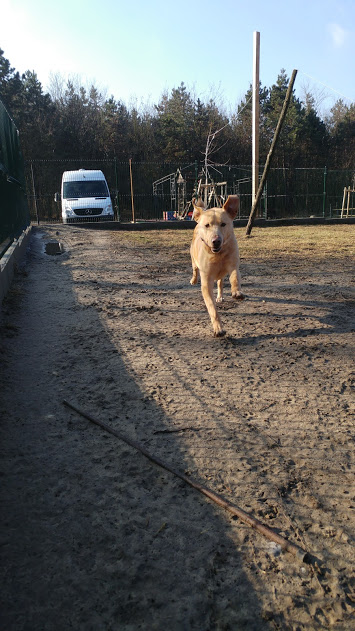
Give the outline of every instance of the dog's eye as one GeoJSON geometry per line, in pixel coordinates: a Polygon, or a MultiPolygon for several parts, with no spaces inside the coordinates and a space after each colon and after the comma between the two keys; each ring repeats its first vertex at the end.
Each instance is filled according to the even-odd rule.
{"type": "Polygon", "coordinates": [[[208,223],[204,225],[206,226],[204,227],[209,228],[210,224],[208,223]]]}
{"type": "Polygon", "coordinates": [[[221,223],[221,227],[225,227],[226,225],[226,223],[221,223]]]}

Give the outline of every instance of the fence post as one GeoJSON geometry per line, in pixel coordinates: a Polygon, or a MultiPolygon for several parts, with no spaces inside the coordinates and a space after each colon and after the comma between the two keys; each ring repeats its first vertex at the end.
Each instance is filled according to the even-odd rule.
{"type": "Polygon", "coordinates": [[[37,225],[39,225],[39,220],[37,203],[35,187],[34,175],[33,166],[33,162],[31,159],[31,171],[32,181],[32,185],[34,200],[36,217],[37,221],[37,225]]]}
{"type": "Polygon", "coordinates": [[[267,193],[268,187],[268,183],[267,179],[265,183],[264,194],[264,219],[267,219],[268,217],[268,204],[267,193]]]}
{"type": "Polygon", "coordinates": [[[135,218],[134,199],[133,185],[132,166],[132,160],[130,157],[129,161],[130,177],[131,196],[132,216],[132,223],[135,223],[135,218]]]}
{"type": "Polygon", "coordinates": [[[326,199],[326,194],[327,176],[327,168],[325,165],[324,169],[323,180],[323,218],[325,218],[326,199]]]}
{"type": "Polygon", "coordinates": [[[118,180],[117,163],[117,159],[115,155],[114,160],[115,177],[116,189],[116,194],[115,196],[116,200],[117,216],[117,220],[119,223],[120,219],[119,205],[118,194],[118,180]]]}

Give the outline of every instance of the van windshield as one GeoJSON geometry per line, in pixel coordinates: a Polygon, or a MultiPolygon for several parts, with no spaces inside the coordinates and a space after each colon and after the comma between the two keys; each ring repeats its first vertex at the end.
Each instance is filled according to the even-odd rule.
{"type": "Polygon", "coordinates": [[[86,181],[71,181],[63,183],[63,199],[76,198],[104,197],[109,197],[109,194],[105,180],[88,180],[86,181]]]}

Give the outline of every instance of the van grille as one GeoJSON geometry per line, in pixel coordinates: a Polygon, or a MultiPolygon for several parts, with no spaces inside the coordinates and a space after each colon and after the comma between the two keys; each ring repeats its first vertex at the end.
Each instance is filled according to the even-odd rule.
{"type": "Polygon", "coordinates": [[[98,208],[94,207],[96,208],[79,208],[73,209],[76,215],[81,216],[95,216],[99,215],[103,212],[103,208],[98,208]]]}
{"type": "Polygon", "coordinates": [[[63,223],[69,224],[84,223],[95,223],[110,222],[114,221],[114,216],[112,215],[104,215],[93,217],[94,216],[89,216],[85,215],[87,216],[79,216],[68,218],[63,218],[63,223]]]}

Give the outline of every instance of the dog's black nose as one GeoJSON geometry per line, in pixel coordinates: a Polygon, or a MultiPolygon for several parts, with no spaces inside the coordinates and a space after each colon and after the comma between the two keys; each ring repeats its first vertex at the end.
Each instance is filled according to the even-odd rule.
{"type": "Polygon", "coordinates": [[[221,240],[218,238],[212,240],[212,246],[214,250],[219,250],[221,246],[221,240]]]}

